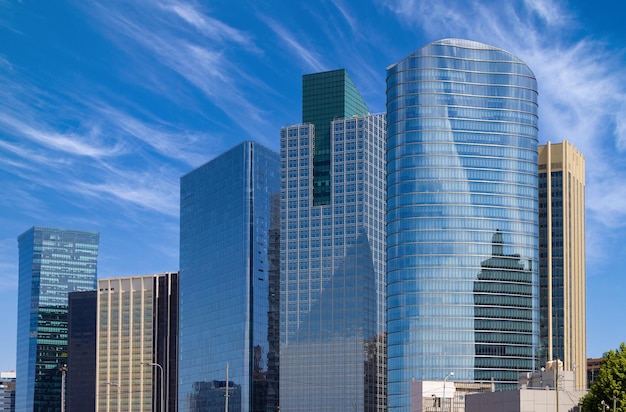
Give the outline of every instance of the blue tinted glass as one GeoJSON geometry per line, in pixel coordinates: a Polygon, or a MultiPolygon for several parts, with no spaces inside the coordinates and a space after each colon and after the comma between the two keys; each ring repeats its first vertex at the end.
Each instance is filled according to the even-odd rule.
{"type": "Polygon", "coordinates": [[[279,155],[255,143],[245,142],[181,178],[180,285],[179,390],[179,411],[223,411],[225,407],[225,394],[228,389],[229,410],[233,411],[276,410],[278,403],[278,318],[279,166],[279,155]]]}
{"type": "MultiPolygon", "coordinates": [[[[385,115],[372,115],[364,117],[333,121],[330,125],[332,162],[331,173],[333,188],[329,204],[318,207],[309,190],[299,191],[303,184],[301,176],[312,176],[309,165],[284,163],[281,169],[282,205],[290,210],[282,219],[282,244],[287,246],[281,253],[281,351],[280,370],[281,410],[298,411],[384,411],[386,388],[386,362],[384,345],[385,327],[385,240],[384,217],[385,183],[384,157],[385,149],[385,115]],[[300,200],[291,213],[290,199],[297,195],[300,200]]],[[[288,136],[294,136],[294,144],[312,143],[317,129],[305,124],[282,129],[281,147],[289,148],[288,136]]],[[[305,188],[314,185],[315,180],[309,177],[304,183],[305,188]]]]}
{"type": "Polygon", "coordinates": [[[530,69],[517,58],[502,50],[470,41],[447,39],[424,47],[388,70],[388,144],[387,161],[388,181],[387,226],[389,411],[411,411],[411,379],[441,380],[453,370],[455,380],[488,383],[493,378],[499,388],[517,387],[518,372],[534,370],[538,343],[537,108],[536,82],[530,69]]]}
{"type": "Polygon", "coordinates": [[[18,326],[17,351],[17,377],[16,410],[57,410],[61,402],[61,373],[58,368],[67,363],[68,340],[68,292],[96,290],[99,234],[95,232],[37,227],[33,227],[18,237],[19,255],[18,326]]]}

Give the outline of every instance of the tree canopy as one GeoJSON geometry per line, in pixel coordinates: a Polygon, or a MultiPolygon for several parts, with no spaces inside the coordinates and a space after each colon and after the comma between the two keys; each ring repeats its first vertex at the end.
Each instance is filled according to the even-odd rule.
{"type": "Polygon", "coordinates": [[[604,360],[601,365],[596,381],[592,384],[588,394],[582,398],[583,412],[595,412],[604,410],[612,412],[615,398],[616,412],[626,412],[626,343],[621,343],[620,347],[616,350],[612,350],[607,353],[604,360]],[[608,408],[603,406],[603,402],[608,408]]]}

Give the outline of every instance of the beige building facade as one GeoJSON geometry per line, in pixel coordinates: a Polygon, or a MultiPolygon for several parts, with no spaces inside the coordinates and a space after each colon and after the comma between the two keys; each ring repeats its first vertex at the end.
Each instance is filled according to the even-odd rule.
{"type": "Polygon", "coordinates": [[[161,409],[161,404],[166,403],[169,409],[174,410],[176,403],[176,381],[177,377],[176,356],[177,349],[175,345],[177,332],[177,292],[178,272],[167,272],[161,274],[103,279],[99,279],[97,293],[96,412],[125,411],[148,412],[161,409]]]}
{"type": "Polygon", "coordinates": [[[565,371],[574,371],[574,389],[579,390],[586,388],[586,291],[585,242],[585,163],[583,155],[570,143],[565,140],[557,144],[548,143],[539,147],[539,173],[540,289],[540,330],[541,364],[558,359],[562,360],[565,371]]]}

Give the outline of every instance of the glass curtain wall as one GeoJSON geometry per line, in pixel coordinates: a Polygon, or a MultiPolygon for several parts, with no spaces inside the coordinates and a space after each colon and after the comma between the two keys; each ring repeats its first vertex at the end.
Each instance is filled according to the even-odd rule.
{"type": "Polygon", "coordinates": [[[317,126],[310,124],[287,127],[281,130],[281,286],[280,407],[286,411],[386,411],[385,326],[384,294],[385,290],[384,204],[385,188],[384,172],[385,118],[384,114],[331,121],[330,126],[330,176],[332,189],[329,204],[316,206],[313,174],[317,126]]]}
{"type": "Polygon", "coordinates": [[[412,380],[441,380],[452,371],[454,381],[494,381],[499,388],[516,387],[518,372],[534,370],[538,340],[538,266],[537,137],[537,86],[533,73],[520,59],[501,49],[468,40],[444,39],[428,45],[387,69],[388,140],[387,145],[387,226],[389,411],[409,411],[411,405],[410,384],[412,380]]]}
{"type": "Polygon", "coordinates": [[[276,350],[278,327],[276,313],[276,283],[272,276],[277,276],[276,213],[272,213],[272,205],[277,205],[276,197],[279,191],[279,167],[278,154],[253,142],[244,142],[181,178],[179,371],[179,411],[199,412],[224,411],[227,398],[230,411],[274,411],[277,407],[277,374],[278,360],[276,350]]]}
{"type": "Polygon", "coordinates": [[[61,411],[61,396],[62,374],[60,368],[67,364],[68,338],[68,292],[95,290],[96,286],[99,234],[95,232],[41,227],[33,227],[18,237],[19,255],[18,324],[17,351],[17,375],[16,410],[23,412],[36,410],[61,411]]]}

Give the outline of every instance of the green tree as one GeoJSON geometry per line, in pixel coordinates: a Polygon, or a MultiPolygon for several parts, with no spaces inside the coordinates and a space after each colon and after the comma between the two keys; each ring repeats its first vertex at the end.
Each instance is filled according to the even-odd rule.
{"type": "Polygon", "coordinates": [[[603,406],[602,401],[608,406],[608,411],[613,411],[613,399],[615,398],[616,412],[626,412],[626,343],[621,343],[620,347],[616,350],[611,350],[606,354],[606,358],[602,363],[596,380],[592,385],[587,395],[582,398],[582,412],[595,412],[602,411],[603,406]]]}

